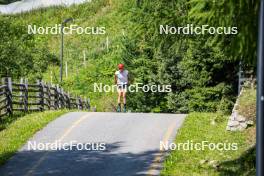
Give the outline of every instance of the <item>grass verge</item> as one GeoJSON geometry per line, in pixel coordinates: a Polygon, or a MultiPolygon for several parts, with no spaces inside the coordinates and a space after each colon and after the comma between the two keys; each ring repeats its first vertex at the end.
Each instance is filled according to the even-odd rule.
{"type": "Polygon", "coordinates": [[[255,127],[249,128],[242,132],[230,132],[225,130],[227,122],[227,118],[223,116],[211,113],[192,113],[187,118],[183,126],[179,131],[175,142],[176,144],[183,143],[190,141],[194,143],[200,143],[203,141],[209,141],[209,143],[237,143],[237,150],[225,150],[227,151],[211,150],[205,147],[205,150],[173,150],[165,160],[163,169],[161,175],[172,176],[205,176],[209,175],[211,176],[246,175],[255,175],[255,127]],[[215,123],[214,119],[218,119],[215,123]]]}
{"type": "Polygon", "coordinates": [[[4,130],[0,131],[0,165],[3,165],[23,144],[38,131],[42,129],[45,126],[51,121],[63,114],[67,112],[67,110],[62,110],[58,111],[50,111],[34,113],[27,115],[23,117],[19,118],[12,123],[7,126],[4,130]]]}
{"type": "Polygon", "coordinates": [[[256,119],[256,89],[246,88],[245,87],[242,94],[240,98],[239,96],[239,103],[238,110],[239,114],[243,116],[248,120],[253,120],[255,123],[256,119]]]}

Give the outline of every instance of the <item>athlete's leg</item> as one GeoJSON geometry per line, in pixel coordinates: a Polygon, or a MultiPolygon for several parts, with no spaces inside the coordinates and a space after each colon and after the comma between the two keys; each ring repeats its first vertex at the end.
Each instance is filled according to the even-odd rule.
{"type": "Polygon", "coordinates": [[[118,90],[118,104],[122,103],[121,102],[122,91],[120,90],[118,90]]]}
{"type": "Polygon", "coordinates": [[[118,103],[117,112],[120,112],[121,110],[121,99],[122,93],[121,89],[118,89],[118,103]]]}
{"type": "Polygon", "coordinates": [[[126,91],[123,92],[123,97],[124,109],[123,109],[125,113],[126,111],[126,91]]]}
{"type": "Polygon", "coordinates": [[[123,102],[125,106],[126,103],[126,91],[124,91],[123,94],[123,102]]]}

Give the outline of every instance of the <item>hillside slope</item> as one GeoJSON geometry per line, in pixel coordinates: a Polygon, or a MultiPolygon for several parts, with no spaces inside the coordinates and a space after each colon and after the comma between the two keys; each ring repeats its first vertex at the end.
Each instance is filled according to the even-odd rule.
{"type": "MultiPolygon", "coordinates": [[[[122,40],[124,36],[130,30],[125,28],[128,27],[125,23],[126,19],[120,11],[122,2],[118,0],[114,2],[106,0],[99,0],[70,7],[56,7],[28,12],[23,14],[11,16],[7,16],[1,17],[6,20],[11,21],[14,25],[23,27],[27,32],[28,28],[28,25],[40,27],[52,27],[59,24],[65,19],[70,17],[74,18],[74,22],[72,24],[85,28],[86,27],[105,27],[106,31],[106,35],[92,35],[80,34],[65,35],[64,40],[64,65],[63,86],[65,89],[80,95],[85,96],[90,98],[93,106],[97,106],[98,111],[112,111],[112,104],[116,102],[113,98],[115,94],[111,93],[94,93],[94,83],[113,84],[113,76],[117,64],[122,61],[121,53],[122,47],[122,40]],[[66,78],[65,70],[66,62],[68,66],[68,75],[66,78]]],[[[59,59],[60,47],[60,35],[46,34],[48,35],[34,34],[38,47],[44,47],[47,49],[59,59]]],[[[43,79],[54,84],[59,83],[59,69],[58,64],[54,63],[55,64],[49,64],[47,70],[43,75],[43,79]]]]}
{"type": "MultiPolygon", "coordinates": [[[[105,34],[101,35],[71,34],[64,37],[64,77],[63,85],[65,89],[91,98],[93,105],[97,107],[99,111],[112,111],[112,104],[116,104],[115,92],[104,93],[94,92],[94,83],[112,85],[114,81],[113,76],[118,63],[123,62],[130,73],[135,83],[141,83],[145,85],[170,85],[173,91],[155,93],[150,91],[144,92],[130,93],[128,97],[129,108],[133,111],[142,112],[158,112],[187,113],[196,111],[203,112],[212,112],[221,111],[229,113],[233,105],[237,90],[237,78],[238,64],[237,55],[230,56],[226,46],[231,46],[229,35],[223,35],[223,40],[214,45],[216,39],[210,35],[161,35],[159,29],[162,24],[185,26],[189,23],[193,23],[190,17],[191,10],[197,5],[187,3],[183,0],[177,1],[155,1],[147,0],[141,1],[107,0],[95,0],[91,2],[69,7],[54,7],[33,11],[19,15],[9,16],[1,16],[6,23],[12,22],[15,34],[17,26],[23,30],[23,35],[19,36],[19,41],[17,45],[19,52],[15,53],[17,62],[21,62],[19,58],[24,49],[20,47],[25,38],[33,38],[33,45],[30,41],[28,45],[30,49],[27,54],[34,58],[31,65],[26,68],[30,71],[17,70],[13,71],[12,65],[7,63],[8,69],[0,69],[1,74],[16,72],[15,77],[28,76],[42,78],[46,81],[59,84],[59,68],[60,34],[31,35],[27,36],[28,25],[43,29],[55,27],[71,16],[74,20],[66,26],[76,25],[80,27],[105,28],[105,34]],[[33,66],[41,62],[38,77],[34,73],[39,69],[33,66]],[[51,55],[57,57],[45,63],[51,55]],[[34,52],[38,48],[44,48],[40,51],[34,52]],[[65,73],[66,65],[68,73],[65,73]],[[29,70],[33,67],[34,71],[29,70]]],[[[1,47],[13,54],[5,45],[1,47]]],[[[242,29],[241,35],[231,37],[235,39],[244,34],[242,29]]],[[[1,59],[7,61],[9,55],[1,59]]],[[[228,26],[233,26],[232,20],[228,26]]],[[[14,34],[14,41],[18,38],[14,34]]],[[[1,55],[7,53],[5,50],[1,55]]],[[[26,54],[23,59],[26,60],[26,54]]]]}

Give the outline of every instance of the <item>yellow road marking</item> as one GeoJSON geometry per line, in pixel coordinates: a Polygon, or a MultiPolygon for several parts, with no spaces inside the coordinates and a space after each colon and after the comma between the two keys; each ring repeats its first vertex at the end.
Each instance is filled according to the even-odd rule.
{"type": "Polygon", "coordinates": [[[62,141],[66,136],[70,134],[73,129],[84,120],[91,114],[87,114],[83,116],[78,120],[71,126],[67,129],[59,139],[59,141],[62,141]]]}
{"type": "MultiPolygon", "coordinates": [[[[157,155],[152,162],[151,167],[150,165],[149,169],[147,173],[148,176],[152,176],[155,171],[159,166],[163,156],[163,151],[160,151],[157,155]]],[[[166,143],[168,141],[172,134],[175,128],[176,124],[177,123],[172,123],[169,127],[163,138],[163,143],[166,143]]]]}
{"type": "MultiPolygon", "coordinates": [[[[70,134],[73,129],[84,120],[91,114],[87,114],[83,116],[82,115],[80,119],[75,122],[68,128],[67,128],[59,139],[58,141],[61,141],[70,134]]],[[[47,151],[45,151],[45,152],[39,159],[36,163],[25,175],[25,176],[29,176],[33,174],[33,173],[40,165],[46,158],[49,152],[47,151]]],[[[55,143],[57,140],[54,141],[54,142],[55,143]]]]}

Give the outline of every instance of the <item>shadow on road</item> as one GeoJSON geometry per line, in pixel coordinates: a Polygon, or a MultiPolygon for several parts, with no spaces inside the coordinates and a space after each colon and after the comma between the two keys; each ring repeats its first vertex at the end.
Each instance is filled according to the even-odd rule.
{"type": "Polygon", "coordinates": [[[116,142],[118,143],[106,144],[106,151],[92,151],[78,150],[75,148],[67,151],[63,150],[47,151],[20,151],[3,166],[0,169],[0,176],[11,175],[23,175],[27,174],[31,170],[33,174],[32,175],[56,175],[70,176],[74,175],[77,176],[81,175],[98,176],[138,175],[146,175],[146,172],[149,168],[154,158],[160,151],[151,151],[132,153],[122,151],[124,149],[121,142],[116,142]]]}

